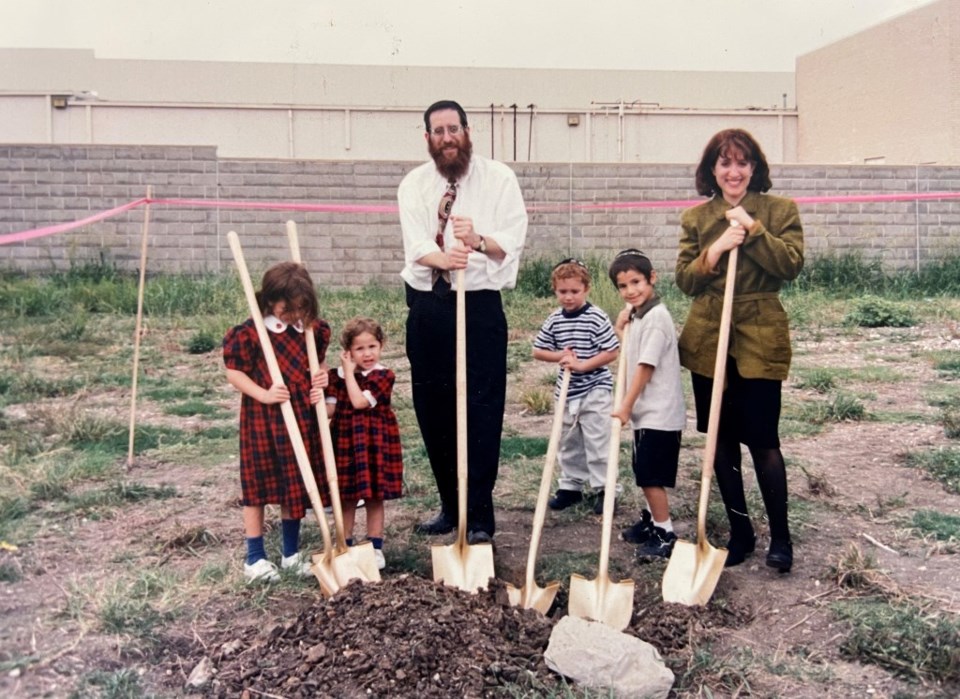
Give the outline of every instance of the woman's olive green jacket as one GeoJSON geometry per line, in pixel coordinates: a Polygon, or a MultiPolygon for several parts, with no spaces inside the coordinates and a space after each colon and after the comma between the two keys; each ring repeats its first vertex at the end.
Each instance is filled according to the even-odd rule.
{"type": "MultiPolygon", "coordinates": [[[[791,355],[788,318],[778,296],[783,281],[797,278],[803,266],[803,232],[796,204],[789,199],[749,191],[740,204],[754,220],[740,249],[736,279],[729,353],[736,361],[739,374],[746,378],[763,378],[783,381],[788,377],[791,355]]],[[[729,226],[724,214],[731,207],[722,197],[717,197],[685,211],[681,218],[682,231],[675,278],[679,289],[694,298],[679,340],[681,364],[693,372],[706,376],[713,376],[728,255],[723,255],[716,269],[708,269],[706,261],[706,250],[729,226]]]]}

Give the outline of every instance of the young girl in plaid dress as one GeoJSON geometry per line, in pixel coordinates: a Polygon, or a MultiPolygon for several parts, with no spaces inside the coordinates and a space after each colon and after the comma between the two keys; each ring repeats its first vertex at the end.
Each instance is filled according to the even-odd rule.
{"type": "Polygon", "coordinates": [[[339,488],[343,508],[345,536],[351,544],[357,504],[361,498],[365,501],[368,539],[372,542],[378,565],[381,569],[386,565],[382,551],[384,526],[384,500],[400,498],[402,491],[402,455],[398,423],[391,406],[391,398],[395,377],[394,373],[380,364],[380,357],[385,338],[381,325],[369,318],[355,318],[347,323],[341,337],[341,367],[331,372],[327,397],[327,410],[332,419],[339,488]]]}
{"type": "Polygon", "coordinates": [[[244,526],[247,551],[244,574],[248,582],[261,581],[272,582],[279,579],[278,567],[266,558],[263,537],[265,504],[279,504],[281,509],[282,549],[281,567],[306,577],[310,575],[308,557],[299,554],[300,523],[310,503],[279,405],[289,399],[293,407],[307,453],[321,492],[326,490],[316,414],[312,406],[319,402],[321,390],[329,383],[325,365],[317,376],[310,376],[304,331],[307,324],[313,328],[319,360],[323,364],[331,333],[329,325],[318,317],[318,304],[312,280],[303,265],[285,262],[273,266],[265,273],[257,299],[284,381],[273,385],[253,320],[249,319],[228,331],[222,344],[228,382],[243,394],[240,415],[240,469],[244,526]]]}

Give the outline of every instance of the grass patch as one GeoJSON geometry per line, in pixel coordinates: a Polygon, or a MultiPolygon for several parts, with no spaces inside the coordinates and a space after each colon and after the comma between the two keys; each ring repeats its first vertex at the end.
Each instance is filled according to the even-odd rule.
{"type": "Polygon", "coordinates": [[[799,370],[799,377],[795,385],[797,388],[814,390],[819,393],[827,393],[835,387],[836,383],[836,372],[830,369],[818,368],[812,369],[803,369],[799,370]]]}
{"type": "Polygon", "coordinates": [[[554,409],[554,398],[552,389],[540,387],[535,387],[526,390],[521,394],[520,401],[531,414],[536,415],[540,415],[551,414],[554,409]]]}
{"type": "Polygon", "coordinates": [[[836,617],[851,625],[850,633],[840,644],[841,654],[860,662],[875,664],[901,677],[940,682],[954,682],[960,679],[960,664],[957,650],[960,646],[960,627],[955,618],[907,599],[894,601],[881,597],[873,597],[836,602],[831,607],[836,617]]]}
{"type": "Polygon", "coordinates": [[[134,503],[152,499],[163,500],[177,496],[177,491],[173,486],[165,485],[158,487],[150,486],[138,483],[124,482],[115,482],[103,488],[88,490],[71,496],[67,502],[74,508],[86,511],[92,511],[105,508],[117,507],[130,503],[134,503]]]}
{"type": "Polygon", "coordinates": [[[914,512],[911,525],[924,536],[932,536],[939,541],[960,541],[960,516],[952,515],[929,509],[914,512]]]}
{"type": "Polygon", "coordinates": [[[866,410],[862,402],[855,396],[842,392],[838,392],[826,401],[812,401],[804,403],[801,408],[799,416],[802,420],[817,424],[823,424],[833,422],[858,421],[868,418],[866,410]]]}
{"type": "Polygon", "coordinates": [[[199,399],[191,399],[181,403],[165,406],[162,411],[166,414],[184,417],[198,416],[202,416],[214,418],[225,418],[231,415],[225,411],[219,406],[211,404],[199,399]]]}
{"type": "Polygon", "coordinates": [[[933,368],[940,374],[955,378],[960,378],[960,352],[947,351],[931,352],[931,357],[933,361],[933,368]]]}
{"type": "Polygon", "coordinates": [[[949,492],[960,494],[960,449],[952,448],[941,448],[923,452],[912,452],[906,455],[906,465],[922,469],[935,479],[941,482],[949,492]]]}
{"type": "Polygon", "coordinates": [[[69,699],[142,699],[156,696],[145,692],[140,683],[140,675],[130,667],[111,672],[97,670],[83,676],[78,683],[75,690],[69,695],[69,699]]]}

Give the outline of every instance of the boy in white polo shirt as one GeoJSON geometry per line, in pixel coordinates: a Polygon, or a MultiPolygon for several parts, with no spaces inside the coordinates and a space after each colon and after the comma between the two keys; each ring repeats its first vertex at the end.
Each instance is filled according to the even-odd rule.
{"type": "Polygon", "coordinates": [[[625,424],[630,423],[634,431],[633,468],[637,485],[642,488],[649,508],[641,513],[641,519],[621,533],[621,539],[638,545],[637,554],[639,559],[669,558],[677,538],[673,530],[666,488],[675,488],[682,431],[686,421],[676,331],[670,312],[660,301],[655,289],[657,275],[648,257],[637,249],[627,249],[617,254],[609,269],[609,275],[623,300],[630,304],[617,317],[615,325],[618,337],[626,333],[628,385],[621,403],[612,414],[625,424]]]}

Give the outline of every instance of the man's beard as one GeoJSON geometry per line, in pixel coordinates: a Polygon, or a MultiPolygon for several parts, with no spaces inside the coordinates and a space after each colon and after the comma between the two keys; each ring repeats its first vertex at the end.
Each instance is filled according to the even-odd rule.
{"type": "Polygon", "coordinates": [[[448,180],[458,180],[467,172],[472,154],[472,145],[468,132],[462,131],[462,143],[458,144],[458,152],[454,160],[448,160],[444,154],[444,145],[436,146],[432,141],[428,141],[428,149],[440,174],[448,180]]]}

